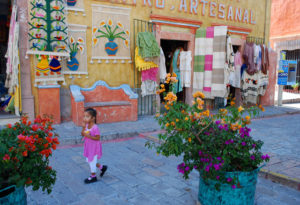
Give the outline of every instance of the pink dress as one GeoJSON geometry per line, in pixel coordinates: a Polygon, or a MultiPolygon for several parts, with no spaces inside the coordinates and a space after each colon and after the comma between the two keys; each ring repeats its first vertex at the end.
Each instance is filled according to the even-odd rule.
{"type": "MultiPolygon", "coordinates": [[[[93,160],[96,155],[97,155],[97,158],[100,159],[102,155],[102,144],[100,140],[93,140],[89,138],[85,137],[84,140],[84,156],[87,158],[88,162],[94,161],[93,160]]],[[[100,131],[97,125],[95,125],[90,129],[89,130],[87,125],[85,131],[89,131],[90,132],[89,134],[94,137],[97,135],[100,135],[100,131]]]]}

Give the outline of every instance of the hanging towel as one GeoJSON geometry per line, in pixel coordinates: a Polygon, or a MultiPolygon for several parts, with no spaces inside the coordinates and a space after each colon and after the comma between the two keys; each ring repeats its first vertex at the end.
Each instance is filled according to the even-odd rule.
{"type": "Polygon", "coordinates": [[[160,68],[159,66],[160,74],[160,78],[161,82],[164,82],[167,74],[166,71],[166,61],[164,53],[162,48],[160,48],[160,68]]]}
{"type": "Polygon", "coordinates": [[[146,32],[141,32],[139,33],[138,34],[137,41],[137,45],[139,49],[139,55],[143,58],[149,58],[156,57],[160,56],[160,49],[155,37],[153,34],[154,33],[146,32]]]}
{"type": "Polygon", "coordinates": [[[186,87],[190,87],[191,85],[191,64],[192,60],[191,51],[183,51],[181,52],[180,53],[180,77],[182,84],[182,86],[186,87]]]}
{"type": "Polygon", "coordinates": [[[152,62],[148,62],[144,61],[144,59],[140,57],[138,53],[139,53],[138,47],[136,47],[135,52],[135,63],[136,67],[139,71],[146,70],[153,68],[158,67],[158,65],[152,62]]]}
{"type": "Polygon", "coordinates": [[[142,93],[141,93],[143,97],[149,95],[155,95],[156,93],[157,83],[155,81],[149,80],[145,80],[147,81],[143,81],[141,85],[141,89],[142,93]]]}
{"type": "Polygon", "coordinates": [[[158,67],[154,68],[152,68],[147,70],[143,70],[141,74],[142,80],[143,81],[149,80],[156,81],[157,71],[158,73],[158,67]]]}
{"type": "Polygon", "coordinates": [[[212,87],[211,89],[212,83],[212,78],[213,60],[213,49],[214,31],[214,27],[208,27],[206,31],[206,38],[204,44],[206,50],[205,55],[204,75],[204,79],[203,92],[205,94],[206,98],[210,98],[212,97],[211,93],[212,87]]]}
{"type": "Polygon", "coordinates": [[[179,48],[175,50],[172,60],[172,64],[173,72],[177,75],[176,79],[179,81],[177,83],[173,84],[173,88],[172,89],[173,93],[175,93],[175,94],[182,91],[182,84],[180,75],[180,71],[178,65],[180,54],[181,48],[179,48]]]}
{"type": "Polygon", "coordinates": [[[206,37],[206,29],[204,28],[199,28],[196,33],[195,46],[194,66],[193,86],[193,92],[199,91],[203,91],[204,79],[204,69],[205,59],[206,49],[205,45],[206,37]]]}
{"type": "Polygon", "coordinates": [[[216,26],[218,27],[214,27],[214,31],[213,50],[213,56],[212,81],[211,79],[212,84],[211,89],[211,93],[212,97],[222,97],[220,98],[226,97],[226,93],[225,72],[226,52],[226,44],[227,26],[216,26]]]}

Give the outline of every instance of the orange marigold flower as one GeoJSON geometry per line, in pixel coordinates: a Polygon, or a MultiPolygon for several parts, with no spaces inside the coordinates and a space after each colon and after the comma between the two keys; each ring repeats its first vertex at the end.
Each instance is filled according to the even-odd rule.
{"type": "Polygon", "coordinates": [[[157,112],[156,117],[159,117],[161,115],[158,113],[157,112]]]}
{"type": "Polygon", "coordinates": [[[198,91],[194,93],[193,96],[195,98],[199,97],[203,99],[205,98],[205,96],[202,92],[198,91]]]}
{"type": "Polygon", "coordinates": [[[179,122],[179,119],[176,119],[176,122],[179,122]]]}
{"type": "Polygon", "coordinates": [[[167,122],[165,126],[168,127],[169,127],[170,124],[168,123],[167,122]]]}
{"type": "Polygon", "coordinates": [[[185,121],[188,121],[190,119],[187,117],[185,117],[185,121]]]}
{"type": "Polygon", "coordinates": [[[251,117],[249,116],[247,116],[245,117],[246,121],[250,121],[251,117]]]}
{"type": "Polygon", "coordinates": [[[164,116],[168,115],[166,114],[168,113],[164,113],[164,116]]]}
{"type": "Polygon", "coordinates": [[[189,137],[188,140],[189,144],[192,140],[191,137],[189,137]]]}
{"type": "Polygon", "coordinates": [[[210,112],[211,111],[207,110],[203,112],[202,111],[202,115],[208,117],[209,117],[210,113],[210,112]]]}
{"type": "Polygon", "coordinates": [[[231,106],[234,106],[235,104],[236,103],[232,100],[230,103],[231,106]]]}
{"type": "Polygon", "coordinates": [[[161,88],[165,88],[165,85],[163,84],[160,85],[161,88]]]}
{"type": "Polygon", "coordinates": [[[174,126],[175,126],[175,122],[171,122],[171,125],[174,126]]]}
{"type": "Polygon", "coordinates": [[[177,74],[176,73],[172,73],[172,77],[177,77],[177,74]]]}
{"type": "Polygon", "coordinates": [[[238,112],[240,112],[244,110],[244,109],[241,105],[238,109],[238,112]]]}

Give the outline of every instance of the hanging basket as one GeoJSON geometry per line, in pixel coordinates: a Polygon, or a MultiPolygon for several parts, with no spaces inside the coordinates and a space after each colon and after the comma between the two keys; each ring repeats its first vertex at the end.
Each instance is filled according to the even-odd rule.
{"type": "Polygon", "coordinates": [[[26,189],[22,186],[23,187],[17,187],[14,185],[13,185],[0,190],[0,205],[27,205],[27,196],[25,190],[26,189]],[[5,196],[2,196],[3,195],[5,196]]]}
{"type": "Polygon", "coordinates": [[[230,205],[234,204],[241,205],[253,205],[255,198],[255,193],[258,173],[261,168],[259,168],[251,172],[229,172],[224,176],[232,178],[238,177],[240,184],[240,189],[239,187],[232,189],[231,185],[227,184],[221,184],[220,191],[216,190],[215,185],[218,181],[210,180],[203,180],[200,173],[199,191],[198,195],[198,199],[201,205],[212,205],[210,204],[219,205],[230,205]]]}

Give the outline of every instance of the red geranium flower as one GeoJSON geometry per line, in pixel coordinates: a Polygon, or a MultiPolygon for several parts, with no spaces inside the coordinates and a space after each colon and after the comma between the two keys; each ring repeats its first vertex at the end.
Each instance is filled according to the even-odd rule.
{"type": "Polygon", "coordinates": [[[7,124],[7,125],[8,128],[12,128],[12,125],[11,124],[7,124]]]}
{"type": "Polygon", "coordinates": [[[38,125],[34,124],[33,126],[32,124],[32,129],[34,132],[38,130],[39,126],[38,128],[38,125]]]}
{"type": "Polygon", "coordinates": [[[29,177],[26,182],[26,184],[31,184],[32,182],[32,181],[29,177]]]}
{"type": "Polygon", "coordinates": [[[11,157],[7,154],[5,154],[5,156],[3,158],[4,161],[8,161],[10,158],[11,157]]]}
{"type": "Polygon", "coordinates": [[[28,156],[27,150],[26,150],[21,154],[25,157],[28,156]]]}
{"type": "Polygon", "coordinates": [[[56,144],[53,144],[52,147],[53,150],[56,150],[56,144]]]}

